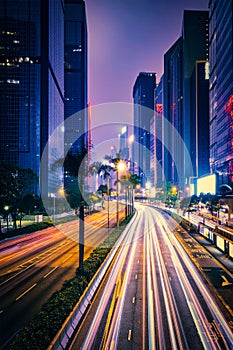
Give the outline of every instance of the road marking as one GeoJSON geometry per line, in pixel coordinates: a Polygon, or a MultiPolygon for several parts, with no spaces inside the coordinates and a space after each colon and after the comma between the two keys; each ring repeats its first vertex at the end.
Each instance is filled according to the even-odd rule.
{"type": "Polygon", "coordinates": [[[228,281],[228,279],[223,275],[221,275],[221,276],[224,281],[223,283],[222,281],[222,287],[231,285],[232,283],[228,281]]]}
{"type": "Polygon", "coordinates": [[[136,273],[135,278],[137,281],[138,276],[136,273]]]}
{"type": "Polygon", "coordinates": [[[128,341],[132,340],[131,339],[132,330],[130,329],[129,328],[128,335],[128,341]]]}
{"type": "Polygon", "coordinates": [[[66,259],[61,262],[64,263],[71,257],[72,257],[72,254],[70,254],[66,259]]]}
{"type": "Polygon", "coordinates": [[[134,305],[135,301],[135,297],[132,298],[132,302],[134,305]]]}
{"type": "Polygon", "coordinates": [[[140,260],[138,260],[137,262],[139,265],[140,260]]]}
{"type": "Polygon", "coordinates": [[[20,295],[15,299],[16,301],[20,299],[21,298],[32,289],[38,284],[36,283],[33,285],[20,295]]]}
{"type": "Polygon", "coordinates": [[[55,267],[45,275],[42,277],[45,278],[47,277],[58,268],[58,266],[55,267]]]}

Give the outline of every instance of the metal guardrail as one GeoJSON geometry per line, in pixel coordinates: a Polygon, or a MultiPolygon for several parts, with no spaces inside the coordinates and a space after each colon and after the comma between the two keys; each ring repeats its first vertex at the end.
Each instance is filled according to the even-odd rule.
{"type": "MultiPolygon", "coordinates": [[[[73,310],[63,324],[60,330],[54,338],[47,349],[48,350],[65,350],[77,327],[93,297],[102,280],[114,257],[117,251],[119,246],[125,238],[127,231],[128,224],[114,245],[106,259],[99,269],[93,277],[83,294],[81,298],[73,310]]],[[[133,221],[136,219],[137,211],[132,219],[133,221]]]]}

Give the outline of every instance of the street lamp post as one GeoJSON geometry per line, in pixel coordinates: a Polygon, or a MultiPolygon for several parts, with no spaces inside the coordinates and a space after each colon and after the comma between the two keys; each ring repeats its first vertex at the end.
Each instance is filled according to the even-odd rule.
{"type": "Polygon", "coordinates": [[[79,267],[82,271],[83,270],[84,252],[84,238],[85,224],[84,219],[85,221],[84,208],[84,201],[83,197],[84,193],[84,173],[83,169],[82,169],[80,181],[81,196],[81,200],[79,210],[79,267]]]}
{"type": "Polygon", "coordinates": [[[110,208],[110,177],[108,174],[107,181],[107,192],[108,196],[107,198],[108,204],[107,209],[108,207],[108,232],[109,234],[110,221],[110,217],[109,213],[110,209],[109,206],[110,208]]]}
{"type": "Polygon", "coordinates": [[[4,209],[7,213],[6,217],[7,223],[7,232],[9,227],[9,222],[8,218],[9,214],[8,211],[10,208],[7,204],[4,208],[4,209]]]}
{"type": "Polygon", "coordinates": [[[117,228],[119,228],[119,180],[118,169],[116,166],[116,195],[117,207],[116,216],[117,228]]]}
{"type": "Polygon", "coordinates": [[[116,199],[117,203],[116,218],[117,228],[119,228],[119,172],[126,170],[126,166],[125,162],[121,161],[119,161],[116,165],[116,199]]]}

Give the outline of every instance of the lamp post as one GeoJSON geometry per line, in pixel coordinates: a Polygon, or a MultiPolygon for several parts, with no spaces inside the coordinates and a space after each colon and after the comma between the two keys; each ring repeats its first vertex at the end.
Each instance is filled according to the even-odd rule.
{"type": "Polygon", "coordinates": [[[7,213],[6,217],[7,223],[7,232],[9,227],[8,214],[9,216],[8,210],[11,208],[7,205],[3,207],[5,208],[4,209],[7,213]]]}
{"type": "Polygon", "coordinates": [[[110,205],[110,177],[108,174],[107,181],[107,195],[108,195],[107,199],[108,205],[107,204],[108,212],[108,222],[107,220],[108,226],[108,232],[109,234],[110,221],[110,217],[109,213],[110,209],[109,211],[110,207],[109,209],[110,205]]]}
{"type": "Polygon", "coordinates": [[[126,166],[125,162],[124,162],[120,160],[116,165],[116,199],[117,203],[116,218],[117,228],[119,228],[119,172],[126,170],[126,166]]]}

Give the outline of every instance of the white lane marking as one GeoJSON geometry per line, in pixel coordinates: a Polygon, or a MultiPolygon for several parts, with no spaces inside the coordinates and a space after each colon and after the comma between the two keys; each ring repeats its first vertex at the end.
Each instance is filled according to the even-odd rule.
{"type": "Polygon", "coordinates": [[[24,292],[18,296],[15,300],[17,301],[18,300],[21,298],[32,289],[38,284],[36,283],[30,287],[24,292]]]}
{"type": "Polygon", "coordinates": [[[47,277],[58,268],[58,266],[55,267],[45,275],[42,277],[45,278],[47,277]]]}

